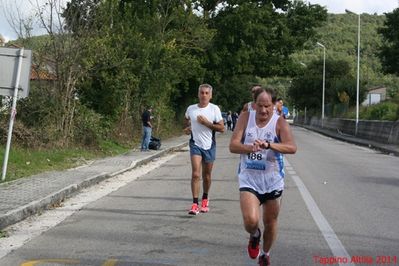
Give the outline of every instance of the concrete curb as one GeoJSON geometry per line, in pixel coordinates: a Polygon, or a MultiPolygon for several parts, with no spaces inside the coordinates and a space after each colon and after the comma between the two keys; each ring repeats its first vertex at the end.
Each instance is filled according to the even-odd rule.
{"type": "Polygon", "coordinates": [[[91,186],[109,178],[113,177],[133,169],[139,166],[146,164],[155,159],[180,149],[188,145],[188,142],[183,142],[172,147],[157,151],[157,152],[139,160],[133,160],[130,166],[114,172],[97,174],[83,180],[81,182],[72,184],[40,199],[33,201],[28,204],[19,207],[0,216],[0,230],[1,230],[8,226],[23,220],[30,216],[37,214],[45,210],[53,207],[61,203],[61,202],[77,193],[83,189],[91,186]]]}

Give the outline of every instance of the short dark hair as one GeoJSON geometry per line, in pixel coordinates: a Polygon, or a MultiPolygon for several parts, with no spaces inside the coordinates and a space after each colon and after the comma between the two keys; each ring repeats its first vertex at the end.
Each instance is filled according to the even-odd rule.
{"type": "Polygon", "coordinates": [[[256,103],[256,100],[261,93],[265,92],[270,95],[272,99],[272,103],[275,104],[276,102],[276,94],[274,89],[270,87],[266,88],[262,88],[258,90],[256,90],[254,97],[256,103]]]}

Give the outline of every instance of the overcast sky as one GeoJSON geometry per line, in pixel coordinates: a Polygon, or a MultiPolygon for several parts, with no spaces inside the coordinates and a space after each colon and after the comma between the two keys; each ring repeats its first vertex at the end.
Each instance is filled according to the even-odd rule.
{"type": "MultiPolygon", "coordinates": [[[[381,14],[389,12],[392,12],[395,8],[399,7],[399,0],[304,0],[307,2],[314,4],[319,4],[326,7],[329,13],[344,13],[346,8],[350,10],[357,13],[381,14]]],[[[0,34],[7,40],[16,38],[16,34],[9,25],[5,17],[7,10],[16,6],[20,8],[21,12],[27,16],[32,15],[32,7],[30,3],[36,3],[36,1],[45,2],[45,0],[0,0],[0,34]]]]}
{"type": "Polygon", "coordinates": [[[309,3],[314,4],[318,4],[322,6],[326,7],[329,13],[345,13],[345,9],[351,10],[356,13],[367,13],[372,14],[376,13],[380,15],[384,13],[391,12],[399,6],[399,0],[308,0],[309,3]]]}

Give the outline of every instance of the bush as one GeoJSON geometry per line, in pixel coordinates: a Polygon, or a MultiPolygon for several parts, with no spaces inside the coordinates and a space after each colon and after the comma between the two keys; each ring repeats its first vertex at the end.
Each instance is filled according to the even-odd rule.
{"type": "Polygon", "coordinates": [[[399,119],[398,115],[399,113],[399,109],[398,104],[391,102],[385,102],[373,105],[372,105],[368,107],[363,110],[362,111],[360,115],[361,118],[367,120],[382,120],[395,121],[399,119]]]}
{"type": "Polygon", "coordinates": [[[86,146],[99,147],[100,141],[105,138],[108,132],[109,125],[103,121],[103,117],[97,113],[93,110],[86,107],[78,104],[75,115],[74,124],[74,143],[81,144],[86,146]]]}
{"type": "MultiPolygon", "coordinates": [[[[24,124],[17,120],[14,121],[12,136],[12,144],[25,148],[36,148],[41,146],[41,142],[39,140],[39,134],[33,129],[24,126],[24,124]]],[[[9,119],[0,121],[0,144],[2,145],[6,144],[7,140],[8,133],[9,127],[9,119]]]]}

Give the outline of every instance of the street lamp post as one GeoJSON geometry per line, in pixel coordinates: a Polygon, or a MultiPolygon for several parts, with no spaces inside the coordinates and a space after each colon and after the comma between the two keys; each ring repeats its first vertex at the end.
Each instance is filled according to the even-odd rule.
{"type": "Polygon", "coordinates": [[[354,14],[358,16],[358,24],[357,49],[357,76],[356,95],[356,117],[355,130],[355,134],[356,136],[358,131],[359,113],[359,89],[360,83],[359,85],[360,79],[360,35],[360,13],[358,14],[347,9],[344,10],[348,13],[354,14]]]}
{"type": "Polygon", "coordinates": [[[319,42],[316,43],[316,44],[321,47],[323,48],[323,76],[322,93],[322,128],[324,125],[324,114],[325,106],[324,108],[325,98],[325,69],[326,51],[326,47],[322,44],[319,42]]]}

